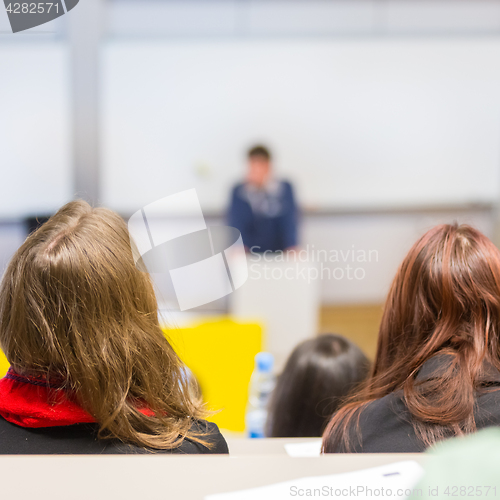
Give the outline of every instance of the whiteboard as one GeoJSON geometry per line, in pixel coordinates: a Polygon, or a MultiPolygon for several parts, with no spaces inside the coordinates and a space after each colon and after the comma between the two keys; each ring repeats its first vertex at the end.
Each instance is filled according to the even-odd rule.
{"type": "Polygon", "coordinates": [[[118,210],[129,212],[175,191],[196,187],[204,210],[221,210],[227,205],[230,186],[244,174],[246,149],[257,141],[267,143],[275,154],[276,175],[293,180],[303,206],[319,209],[338,209],[421,206],[496,201],[500,192],[500,37],[484,38],[401,38],[175,41],[115,41],[107,43],[102,53],[102,201],[118,210]]]}
{"type": "Polygon", "coordinates": [[[70,143],[71,139],[69,104],[69,80],[68,49],[63,43],[38,41],[36,45],[31,43],[0,43],[0,170],[2,177],[0,184],[0,218],[14,218],[42,214],[50,214],[72,198],[72,172],[70,143]]]}

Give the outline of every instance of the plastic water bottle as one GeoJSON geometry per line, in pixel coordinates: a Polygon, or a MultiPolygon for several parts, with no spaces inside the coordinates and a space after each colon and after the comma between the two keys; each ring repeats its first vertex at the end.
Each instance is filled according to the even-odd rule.
{"type": "Polygon", "coordinates": [[[249,389],[249,397],[245,421],[248,438],[261,438],[265,437],[265,427],[267,416],[267,410],[270,396],[275,386],[275,378],[273,373],[274,361],[273,355],[267,352],[259,352],[255,358],[255,367],[251,377],[249,389]]]}

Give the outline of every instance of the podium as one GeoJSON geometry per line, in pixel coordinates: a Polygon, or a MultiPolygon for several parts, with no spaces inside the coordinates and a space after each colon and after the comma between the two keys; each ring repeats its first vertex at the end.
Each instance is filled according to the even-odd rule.
{"type": "Polygon", "coordinates": [[[247,255],[248,271],[248,279],[244,285],[230,296],[229,312],[236,321],[257,322],[263,326],[264,349],[275,355],[277,369],[281,370],[287,358],[297,344],[317,334],[320,299],[319,290],[320,281],[316,264],[306,259],[301,260],[299,251],[290,256],[286,254],[271,254],[263,255],[251,254],[247,255]]]}

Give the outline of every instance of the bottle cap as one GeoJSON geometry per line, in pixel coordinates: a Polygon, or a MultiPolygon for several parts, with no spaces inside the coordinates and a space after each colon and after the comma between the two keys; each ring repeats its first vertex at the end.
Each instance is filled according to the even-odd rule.
{"type": "Polygon", "coordinates": [[[274,364],[274,357],[271,353],[267,352],[259,352],[255,357],[255,362],[257,367],[260,372],[268,373],[272,372],[274,364]]]}

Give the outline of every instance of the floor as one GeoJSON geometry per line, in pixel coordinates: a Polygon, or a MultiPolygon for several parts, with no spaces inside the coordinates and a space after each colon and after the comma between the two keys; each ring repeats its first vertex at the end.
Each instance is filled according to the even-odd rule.
{"type": "Polygon", "coordinates": [[[370,359],[373,359],[375,355],[379,324],[382,316],[382,304],[368,304],[366,305],[324,306],[321,308],[320,317],[320,325],[319,329],[320,333],[336,333],[341,334],[353,341],[361,348],[370,359]]]}

